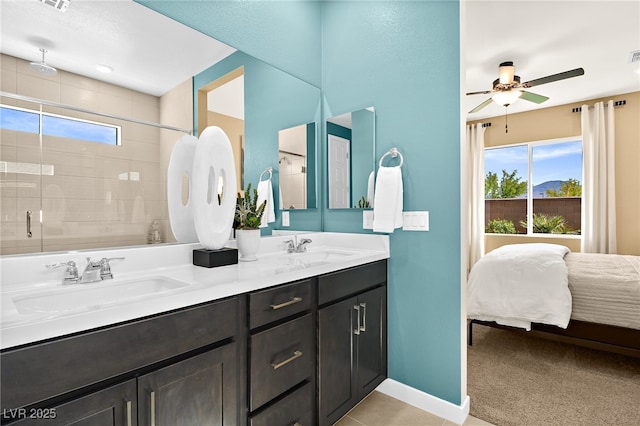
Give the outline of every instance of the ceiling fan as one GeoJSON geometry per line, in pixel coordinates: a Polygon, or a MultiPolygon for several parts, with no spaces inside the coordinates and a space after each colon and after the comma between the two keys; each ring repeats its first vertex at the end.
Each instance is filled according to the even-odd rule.
{"type": "Polygon", "coordinates": [[[523,90],[524,89],[556,81],[583,75],[584,69],[578,68],[536,79],[522,83],[520,77],[515,74],[515,67],[512,61],[504,62],[499,65],[499,78],[493,81],[493,85],[492,90],[465,93],[467,95],[486,94],[493,93],[493,95],[468,113],[474,113],[482,109],[488,105],[493,101],[503,106],[507,107],[518,99],[522,99],[539,104],[549,99],[548,97],[523,90]]]}

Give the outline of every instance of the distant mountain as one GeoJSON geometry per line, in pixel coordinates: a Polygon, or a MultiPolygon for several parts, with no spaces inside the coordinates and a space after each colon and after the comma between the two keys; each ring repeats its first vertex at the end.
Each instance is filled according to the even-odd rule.
{"type": "Polygon", "coordinates": [[[564,181],[558,180],[554,180],[548,181],[533,186],[533,198],[542,198],[546,197],[546,193],[547,189],[559,191],[564,181]]]}

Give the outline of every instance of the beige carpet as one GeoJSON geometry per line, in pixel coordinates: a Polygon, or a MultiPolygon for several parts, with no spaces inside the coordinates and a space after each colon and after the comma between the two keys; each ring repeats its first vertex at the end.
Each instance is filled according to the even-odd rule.
{"type": "Polygon", "coordinates": [[[600,426],[640,425],[640,359],[633,358],[575,346],[479,325],[473,325],[473,346],[468,347],[468,394],[471,400],[470,414],[476,417],[499,426],[517,425],[530,426],[600,426]]]}

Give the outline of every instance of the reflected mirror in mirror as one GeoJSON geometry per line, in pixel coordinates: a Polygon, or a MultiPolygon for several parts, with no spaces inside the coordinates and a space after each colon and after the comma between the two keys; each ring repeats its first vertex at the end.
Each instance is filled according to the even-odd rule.
{"type": "Polygon", "coordinates": [[[373,195],[373,174],[375,170],[375,111],[373,106],[363,109],[339,115],[328,119],[326,126],[327,137],[328,201],[329,208],[369,208],[371,199],[373,195]]]}
{"type": "MultiPolygon", "coordinates": [[[[0,251],[1,255],[145,245],[149,228],[155,223],[160,225],[160,241],[168,243],[175,242],[168,219],[166,177],[169,159],[175,142],[185,133],[197,133],[196,80],[204,71],[224,62],[225,70],[207,83],[241,68],[245,70],[245,132],[240,138],[240,161],[252,182],[266,166],[277,167],[277,131],[292,123],[319,121],[320,89],[132,1],[104,2],[71,2],[64,14],[42,2],[18,1],[2,3],[3,24],[0,28],[2,40],[2,104],[13,108],[66,117],[107,126],[116,130],[120,143],[110,144],[58,135],[3,128],[0,140],[0,161],[7,172],[0,177],[3,190],[0,211],[3,218],[0,251]],[[42,60],[38,47],[46,48],[46,63],[57,69],[57,76],[41,75],[29,67],[29,62],[42,60]],[[37,99],[51,99],[49,93],[56,93],[54,105],[17,99],[13,95],[37,99]],[[113,70],[109,75],[95,72],[97,63],[110,65],[113,70]],[[26,210],[33,212],[31,231],[27,232],[26,210]],[[274,107],[274,100],[283,97],[293,101],[274,107]],[[113,39],[113,28],[118,28],[118,43],[104,43],[113,39]],[[157,127],[153,123],[171,126],[174,130],[157,127]],[[15,81],[33,82],[16,87],[15,81]]],[[[188,203],[190,176],[183,176],[182,204],[188,203]]],[[[220,194],[219,181],[213,182],[212,200],[220,194]]]]}
{"type": "Polygon", "coordinates": [[[315,192],[315,173],[314,169],[316,145],[316,128],[315,123],[308,123],[278,131],[278,163],[280,194],[282,198],[281,210],[314,208],[315,192]]]}

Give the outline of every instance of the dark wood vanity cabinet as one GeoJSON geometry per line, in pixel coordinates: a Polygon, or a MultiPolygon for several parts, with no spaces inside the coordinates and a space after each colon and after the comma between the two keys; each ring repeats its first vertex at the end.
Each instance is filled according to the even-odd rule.
{"type": "Polygon", "coordinates": [[[21,409],[25,411],[20,412],[15,410],[11,413],[3,412],[3,417],[13,417],[23,419],[11,424],[22,426],[65,426],[69,425],[80,426],[126,426],[137,425],[136,380],[132,379],[124,382],[53,407],[21,409]]]}
{"type": "Polygon", "coordinates": [[[385,379],[387,370],[386,309],[386,261],[382,261],[319,277],[319,300],[323,302],[318,312],[318,408],[320,425],[331,425],[337,421],[385,379]]]}
{"type": "Polygon", "coordinates": [[[249,294],[249,324],[250,328],[248,366],[248,395],[249,425],[254,426],[288,426],[295,425],[310,426],[315,423],[315,374],[316,370],[315,319],[314,280],[310,279],[275,287],[249,294]]]}
{"type": "Polygon", "coordinates": [[[201,424],[238,425],[237,392],[239,381],[235,338],[238,326],[238,299],[232,298],[184,309],[2,352],[0,359],[2,374],[2,425],[21,420],[14,424],[73,425],[160,425],[201,424]]]}
{"type": "Polygon", "coordinates": [[[171,426],[190,425],[308,426],[333,424],[386,378],[386,298],[387,264],[384,260],[258,291],[60,338],[4,350],[0,354],[2,409],[1,425],[171,426]]]}
{"type": "Polygon", "coordinates": [[[237,412],[236,377],[237,379],[235,343],[231,343],[138,377],[138,416],[140,425],[235,425],[237,412]]]}

